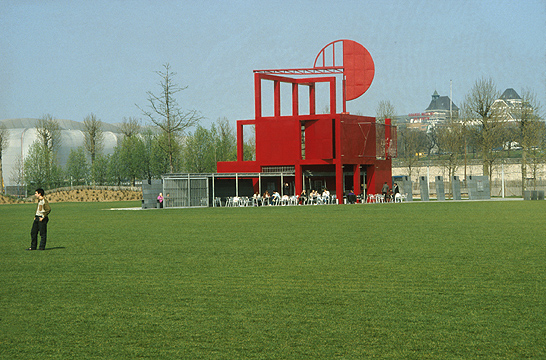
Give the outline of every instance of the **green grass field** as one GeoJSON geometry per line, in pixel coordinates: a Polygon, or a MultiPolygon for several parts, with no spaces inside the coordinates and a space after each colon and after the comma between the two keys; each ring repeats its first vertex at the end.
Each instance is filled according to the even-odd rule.
{"type": "Polygon", "coordinates": [[[108,211],[112,207],[138,206],[138,203],[74,203],[52,204],[46,251],[27,251],[35,205],[0,205],[0,359],[154,359],[367,359],[499,359],[546,358],[546,201],[516,201],[460,202],[245,208],[172,209],[139,211],[108,211]]]}

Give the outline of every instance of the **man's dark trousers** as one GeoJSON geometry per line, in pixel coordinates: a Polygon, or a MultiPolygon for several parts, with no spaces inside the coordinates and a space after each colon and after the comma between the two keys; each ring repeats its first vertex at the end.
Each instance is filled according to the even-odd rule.
{"type": "Polygon", "coordinates": [[[46,246],[47,236],[47,229],[48,217],[44,217],[40,222],[40,217],[36,216],[34,220],[31,232],[31,249],[37,249],[37,236],[39,231],[41,239],[39,249],[44,250],[46,246]]]}

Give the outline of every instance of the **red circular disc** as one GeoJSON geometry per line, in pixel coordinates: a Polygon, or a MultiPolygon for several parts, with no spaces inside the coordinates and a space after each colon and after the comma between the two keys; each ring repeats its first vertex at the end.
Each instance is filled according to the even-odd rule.
{"type": "Polygon", "coordinates": [[[314,67],[317,67],[317,61],[322,54],[323,60],[323,67],[326,66],[326,50],[332,46],[332,66],[336,66],[335,61],[335,44],[341,42],[343,49],[343,72],[345,77],[345,81],[346,100],[352,100],[357,98],[366,92],[370,87],[374,77],[375,72],[375,68],[373,60],[369,52],[360,44],[351,40],[337,40],[325,46],[316,57],[314,67]]]}

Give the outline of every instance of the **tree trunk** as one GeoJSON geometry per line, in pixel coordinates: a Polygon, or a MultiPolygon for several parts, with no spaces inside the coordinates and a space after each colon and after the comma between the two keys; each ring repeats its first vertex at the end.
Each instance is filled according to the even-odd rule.
{"type": "Polygon", "coordinates": [[[0,194],[4,194],[4,183],[3,179],[2,164],[2,157],[0,152],[0,194]]]}
{"type": "Polygon", "coordinates": [[[488,176],[488,177],[490,176],[489,171],[489,165],[487,160],[484,160],[483,163],[483,176],[488,176]]]}
{"type": "Polygon", "coordinates": [[[523,149],[522,152],[521,168],[522,184],[522,197],[523,197],[526,186],[525,181],[526,183],[526,157],[527,153],[525,149],[523,149]]]}

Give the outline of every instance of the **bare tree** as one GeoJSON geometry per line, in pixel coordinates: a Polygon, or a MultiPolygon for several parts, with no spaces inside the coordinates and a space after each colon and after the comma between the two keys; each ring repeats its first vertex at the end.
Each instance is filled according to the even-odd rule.
{"type": "Polygon", "coordinates": [[[9,131],[4,124],[0,124],[0,193],[4,193],[4,183],[3,179],[2,162],[2,155],[9,145],[9,135],[10,135],[9,131]]]}
{"type": "Polygon", "coordinates": [[[170,65],[167,63],[163,65],[165,71],[156,71],[161,79],[160,85],[162,90],[160,94],[156,95],[148,90],[148,104],[149,110],[144,110],[137,105],[144,115],[152,121],[152,123],[159,127],[164,135],[165,142],[161,144],[161,148],[166,154],[169,160],[170,171],[174,172],[175,155],[179,148],[177,141],[179,136],[183,134],[185,130],[197,124],[201,118],[195,109],[184,112],[179,106],[174,96],[179,92],[188,88],[178,86],[173,80],[176,73],[171,71],[170,65]]]}
{"type": "Polygon", "coordinates": [[[23,161],[23,178],[25,183],[33,187],[43,187],[44,189],[53,188],[61,184],[62,177],[62,170],[57,160],[57,155],[56,151],[52,151],[45,146],[38,138],[31,145],[23,161]]]}
{"type": "Polygon", "coordinates": [[[123,118],[123,122],[120,126],[120,130],[126,138],[127,137],[131,137],[139,133],[140,133],[141,127],[140,122],[138,119],[131,117],[127,118],[123,118]]]}
{"type": "Polygon", "coordinates": [[[424,152],[426,148],[426,133],[417,129],[407,128],[399,128],[398,133],[398,158],[402,166],[403,166],[408,168],[408,176],[411,177],[413,170],[417,165],[419,161],[420,153],[424,152]]]}
{"type": "Polygon", "coordinates": [[[84,146],[86,150],[91,156],[91,163],[93,166],[95,159],[96,155],[102,151],[104,144],[104,136],[102,128],[102,122],[92,113],[84,119],[84,146]]]}
{"type": "Polygon", "coordinates": [[[184,167],[186,171],[198,173],[211,172],[215,171],[216,167],[215,155],[216,157],[214,139],[211,131],[199,125],[198,125],[193,133],[188,135],[185,140],[185,145],[183,149],[184,157],[184,167]]]}
{"type": "Polygon", "coordinates": [[[385,119],[391,119],[396,115],[395,111],[395,107],[392,105],[390,101],[386,100],[381,100],[378,104],[377,108],[376,109],[376,122],[381,123],[385,123],[385,119]]]}
{"type": "Polygon", "coordinates": [[[237,158],[237,138],[234,129],[231,125],[226,117],[218,118],[211,126],[211,132],[214,139],[215,157],[215,162],[222,161],[235,161],[237,158]]]}
{"type": "Polygon", "coordinates": [[[462,162],[462,158],[461,154],[465,144],[464,139],[464,125],[455,118],[446,119],[446,124],[438,127],[437,132],[437,137],[439,149],[439,159],[445,169],[447,169],[449,181],[451,184],[451,179],[462,162]]]}
{"type": "Polygon", "coordinates": [[[529,154],[531,158],[531,165],[534,179],[538,169],[538,165],[543,159],[541,155],[543,151],[536,151],[543,148],[544,140],[544,124],[540,118],[541,106],[532,92],[526,90],[522,92],[521,101],[516,103],[510,111],[512,116],[517,121],[517,125],[518,134],[517,138],[522,149],[521,171],[522,187],[522,195],[526,188],[528,158],[529,154]]]}
{"type": "Polygon", "coordinates": [[[465,98],[462,108],[463,117],[467,127],[475,127],[477,130],[478,140],[482,155],[483,167],[483,174],[491,179],[493,165],[496,159],[500,156],[499,152],[494,152],[493,148],[502,145],[502,138],[504,129],[505,121],[502,115],[497,109],[492,106],[495,100],[499,98],[499,94],[494,83],[491,79],[482,78],[476,82],[470,92],[465,98]]]}
{"type": "MultiPolygon", "coordinates": [[[[530,146],[523,147],[522,153],[524,153],[526,157],[526,168],[529,168],[531,177],[533,182],[533,189],[536,190],[536,181],[540,176],[542,167],[546,159],[545,149],[546,141],[546,124],[542,121],[534,121],[527,126],[528,133],[532,133],[532,141],[529,141],[530,146]]],[[[522,190],[526,183],[526,179],[523,179],[523,183],[522,190]]],[[[527,174],[526,169],[525,172],[527,174]]]]}
{"type": "Polygon", "coordinates": [[[438,148],[438,130],[436,126],[429,126],[426,132],[426,145],[427,155],[430,156],[433,150],[433,149],[438,148]]]}
{"type": "Polygon", "coordinates": [[[23,165],[25,181],[29,184],[33,184],[46,187],[51,187],[58,186],[61,180],[61,169],[58,163],[57,156],[58,151],[61,145],[61,128],[58,120],[47,114],[38,120],[36,129],[38,137],[29,150],[29,152],[24,160],[24,165],[23,165]]]}
{"type": "Polygon", "coordinates": [[[38,134],[38,141],[42,144],[43,148],[51,154],[56,152],[60,149],[61,143],[61,129],[58,120],[51,115],[47,114],[38,119],[36,130],[38,134]]]}
{"type": "Polygon", "coordinates": [[[10,177],[10,180],[14,183],[19,186],[23,184],[24,178],[24,163],[23,159],[20,154],[16,156],[10,177]]]}

